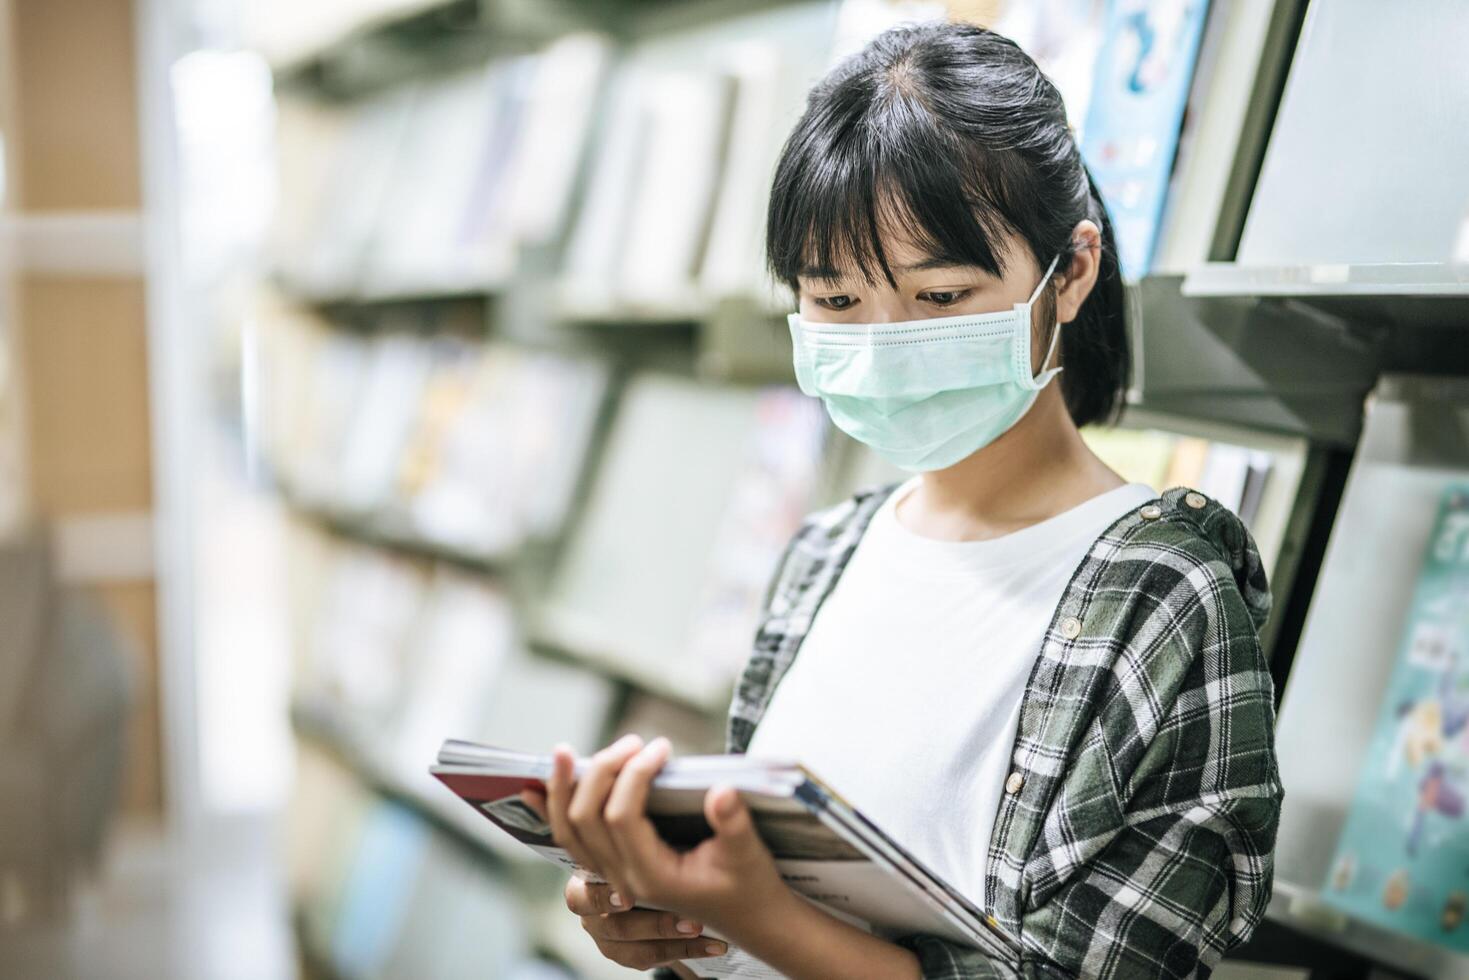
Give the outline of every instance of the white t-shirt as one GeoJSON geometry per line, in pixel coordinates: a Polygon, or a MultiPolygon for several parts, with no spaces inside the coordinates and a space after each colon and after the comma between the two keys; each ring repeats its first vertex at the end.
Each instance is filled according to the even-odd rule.
{"type": "Polygon", "coordinates": [[[1072,574],[1094,541],[1116,518],[1158,495],[1146,484],[1129,482],[1044,521],[991,540],[952,542],[920,536],[897,522],[895,504],[920,483],[917,475],[895,490],[876,512],[833,590],[821,605],[795,659],[778,684],[746,750],[747,754],[793,757],[802,762],[940,876],[983,908],[987,848],[1009,766],[1023,694],[1045,630],[1072,574]]]}

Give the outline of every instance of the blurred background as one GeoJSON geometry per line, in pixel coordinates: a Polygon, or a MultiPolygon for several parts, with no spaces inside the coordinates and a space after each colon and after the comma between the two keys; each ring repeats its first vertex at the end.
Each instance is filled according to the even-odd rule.
{"type": "Polygon", "coordinates": [[[603,958],[562,901],[563,873],[498,833],[426,774],[442,739],[455,735],[538,752],[563,739],[588,753],[627,731],[671,736],[675,753],[720,752],[732,682],[751,645],[756,606],[781,548],[805,512],[898,475],[830,426],[819,404],[794,390],[784,296],[760,271],[764,200],[774,160],[812,82],[883,28],[909,20],[964,18],[1009,34],[1056,80],[1112,213],[1134,310],[1136,375],[1123,424],[1083,434],[1128,479],[1199,488],[1240,513],[1260,545],[1276,601],[1263,637],[1277,686],[1285,799],[1270,918],[1220,977],[1469,977],[1468,679],[1458,673],[1469,634],[1469,6],[1453,0],[310,0],[0,0],[0,977],[613,978],[632,975],[603,958]]]}

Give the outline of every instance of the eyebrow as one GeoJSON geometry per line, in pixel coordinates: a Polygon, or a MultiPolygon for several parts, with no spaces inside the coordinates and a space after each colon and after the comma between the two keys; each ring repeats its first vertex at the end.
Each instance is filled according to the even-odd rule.
{"type": "MultiPolygon", "coordinates": [[[[891,267],[898,273],[908,273],[941,268],[957,267],[970,264],[940,256],[929,256],[921,261],[908,265],[891,267]]],[[[799,269],[798,276],[819,280],[836,281],[842,277],[841,270],[822,266],[809,266],[799,269]]]]}

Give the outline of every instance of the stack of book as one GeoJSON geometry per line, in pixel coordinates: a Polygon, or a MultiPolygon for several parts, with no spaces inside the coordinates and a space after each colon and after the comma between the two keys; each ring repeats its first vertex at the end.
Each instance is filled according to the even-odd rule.
{"type": "MultiPolygon", "coordinates": [[[[1018,965],[1019,941],[893,839],[797,760],[731,754],[671,757],[652,780],[645,811],[660,837],[676,850],[690,850],[714,834],[703,815],[704,796],[713,786],[733,785],[750,810],[759,836],[769,849],[782,876],[795,892],[847,923],[888,939],[920,931],[986,951],[995,960],[1018,965]]],[[[495,825],[535,853],[587,881],[604,883],[600,874],[579,864],[553,839],[550,826],[518,796],[527,787],[543,789],[552,772],[552,757],[457,739],[445,740],[430,772],[495,825]]],[[[783,976],[732,944],[727,953],[686,963],[701,977],[732,977],[777,980],[783,976]]],[[[575,782],[591,763],[579,757],[572,776],[575,782]]],[[[706,926],[704,934],[727,940],[726,936],[706,926]]]]}

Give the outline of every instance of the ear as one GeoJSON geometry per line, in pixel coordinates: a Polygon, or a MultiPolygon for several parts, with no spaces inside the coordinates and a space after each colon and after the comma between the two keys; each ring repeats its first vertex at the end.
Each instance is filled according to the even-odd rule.
{"type": "Polygon", "coordinates": [[[1098,226],[1089,219],[1083,219],[1074,227],[1071,238],[1077,249],[1068,266],[1058,269],[1060,280],[1056,297],[1056,320],[1063,324],[1070,322],[1076,318],[1082,305],[1093,289],[1100,273],[1101,255],[1101,232],[1098,226]]]}

